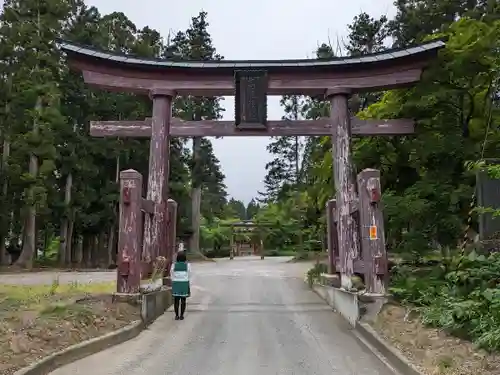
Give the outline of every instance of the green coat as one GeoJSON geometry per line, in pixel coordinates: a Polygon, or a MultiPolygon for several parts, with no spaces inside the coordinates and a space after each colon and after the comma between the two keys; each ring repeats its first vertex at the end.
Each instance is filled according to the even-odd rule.
{"type": "Polygon", "coordinates": [[[190,291],[189,268],[187,262],[176,262],[172,267],[171,273],[172,287],[172,295],[179,297],[190,297],[190,291]]]}

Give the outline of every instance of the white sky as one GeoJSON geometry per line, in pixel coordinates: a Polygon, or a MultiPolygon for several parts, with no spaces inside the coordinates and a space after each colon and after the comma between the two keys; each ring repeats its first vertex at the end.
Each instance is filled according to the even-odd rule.
{"type": "MultiPolygon", "coordinates": [[[[102,14],[120,11],[124,13],[140,28],[147,26],[157,30],[165,37],[172,31],[185,30],[189,25],[191,18],[203,10],[207,12],[210,25],[209,30],[218,53],[229,59],[278,59],[314,57],[314,52],[318,44],[347,36],[347,24],[363,10],[375,18],[385,13],[389,18],[396,13],[391,0],[252,0],[247,1],[229,0],[188,0],[180,2],[161,0],[86,0],[87,4],[96,6],[102,14]]],[[[246,203],[262,189],[266,163],[271,159],[265,148],[270,139],[262,137],[236,138],[213,139],[214,150],[222,165],[230,196],[242,200],[246,203]]],[[[278,97],[271,97],[268,103],[268,119],[280,119],[282,115],[278,97]]],[[[223,104],[226,109],[224,119],[234,119],[234,101],[227,97],[223,104]]]]}

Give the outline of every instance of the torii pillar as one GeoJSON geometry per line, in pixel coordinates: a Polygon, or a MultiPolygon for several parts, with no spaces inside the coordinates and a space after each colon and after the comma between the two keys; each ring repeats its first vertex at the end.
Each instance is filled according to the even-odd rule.
{"type": "Polygon", "coordinates": [[[154,215],[146,216],[144,228],[144,236],[142,256],[146,263],[151,264],[157,256],[161,255],[169,259],[167,240],[167,211],[169,172],[170,129],[172,109],[172,103],[174,95],[172,91],[152,89],[149,94],[153,104],[150,147],[147,198],[155,203],[155,210],[154,215]]]}
{"type": "Polygon", "coordinates": [[[358,258],[360,252],[359,223],[353,215],[358,208],[357,183],[352,159],[351,128],[348,101],[351,91],[346,88],[327,89],[326,96],[331,102],[330,116],[332,123],[332,129],[333,179],[335,183],[336,195],[337,231],[340,261],[341,281],[341,286],[349,290],[352,286],[352,277],[354,273],[354,260],[358,258]]]}

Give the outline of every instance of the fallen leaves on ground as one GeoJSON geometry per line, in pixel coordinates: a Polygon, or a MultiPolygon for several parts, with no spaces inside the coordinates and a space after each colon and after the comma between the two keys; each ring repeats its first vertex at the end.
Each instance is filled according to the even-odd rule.
{"type": "Polygon", "coordinates": [[[20,286],[0,285],[0,375],[10,375],[20,368],[27,366],[42,358],[67,347],[121,328],[139,319],[139,308],[123,302],[112,302],[111,293],[114,289],[114,283],[95,283],[83,285],[74,284],[66,285],[60,285],[55,281],[52,285],[20,286]]]}
{"type": "Polygon", "coordinates": [[[470,342],[448,335],[441,330],[426,327],[421,323],[418,314],[409,312],[406,308],[397,305],[387,304],[377,318],[376,322],[372,324],[375,330],[385,339],[398,349],[426,375],[498,375],[500,371],[500,353],[489,353],[478,349],[470,342]]]}

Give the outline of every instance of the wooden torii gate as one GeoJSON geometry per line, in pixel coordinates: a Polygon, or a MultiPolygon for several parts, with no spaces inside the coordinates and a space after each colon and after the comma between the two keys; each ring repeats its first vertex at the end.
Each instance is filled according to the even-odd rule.
{"type": "MultiPolygon", "coordinates": [[[[258,240],[259,254],[262,260],[264,257],[264,243],[262,233],[262,228],[267,227],[271,227],[272,225],[265,223],[256,223],[250,220],[245,220],[245,221],[223,224],[221,226],[231,228],[230,243],[230,259],[233,259],[235,255],[239,255],[239,251],[238,244],[234,244],[234,238],[237,233],[251,233],[255,235],[256,229],[258,233],[258,240]]],[[[255,251],[255,242],[253,242],[254,249],[255,251]]]]}
{"type": "MultiPolygon", "coordinates": [[[[141,121],[100,121],[91,123],[91,135],[101,137],[149,137],[151,141],[147,199],[155,203],[155,214],[145,224],[143,257],[150,258],[159,254],[168,239],[164,223],[165,209],[168,197],[169,161],[169,143],[171,137],[234,136],[332,136],[334,167],[332,171],[336,189],[336,224],[338,241],[339,265],[343,288],[351,288],[351,278],[354,273],[354,263],[360,253],[361,239],[367,236],[352,215],[358,208],[358,192],[352,159],[351,136],[405,135],[414,133],[414,122],[410,120],[361,120],[349,114],[348,99],[352,93],[377,91],[409,86],[419,81],[423,70],[434,58],[445,43],[439,40],[405,49],[389,50],[370,55],[322,60],[239,61],[187,61],[159,60],[116,54],[63,41],[59,44],[66,54],[71,67],[82,72],[86,83],[95,87],[115,91],[149,95],[153,103],[152,117],[141,121]],[[172,100],[176,95],[209,96],[235,95],[236,109],[235,121],[183,121],[172,117],[172,100]],[[292,95],[324,96],[331,104],[330,117],[316,120],[298,121],[267,121],[267,95],[292,95]]],[[[377,248],[386,248],[381,242],[377,248]]]]}

